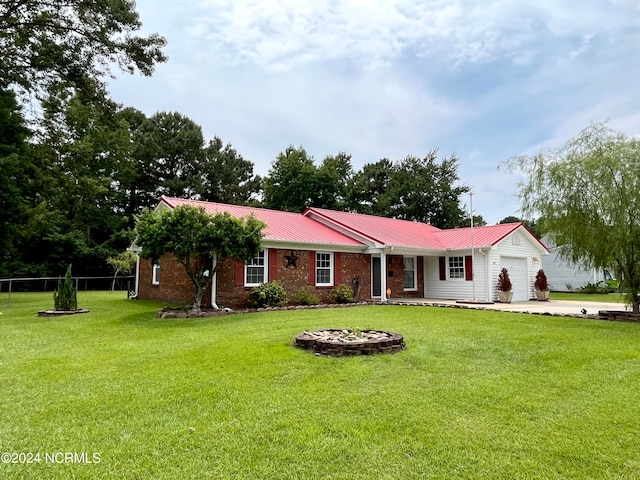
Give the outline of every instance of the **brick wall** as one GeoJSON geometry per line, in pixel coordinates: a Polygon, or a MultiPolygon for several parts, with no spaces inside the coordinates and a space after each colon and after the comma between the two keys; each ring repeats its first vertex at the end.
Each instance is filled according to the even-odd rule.
{"type": "MultiPolygon", "coordinates": [[[[174,302],[192,303],[194,295],[193,286],[184,269],[170,254],[160,259],[160,285],[152,285],[152,265],[149,259],[140,259],[140,276],[138,294],[141,299],[153,299],[174,302]]],[[[284,287],[290,300],[298,289],[305,288],[319,296],[324,303],[329,302],[329,295],[332,287],[317,287],[310,283],[309,273],[310,257],[314,252],[298,250],[299,257],[294,268],[284,256],[292,251],[270,249],[270,280],[274,275],[284,287]]],[[[339,277],[340,283],[355,286],[355,281],[359,282],[358,296],[356,300],[368,300],[371,296],[371,256],[355,253],[335,253],[334,264],[340,264],[339,273],[334,271],[334,280],[339,277]]],[[[232,260],[224,260],[217,268],[217,292],[216,301],[219,306],[227,306],[238,309],[248,307],[248,295],[252,288],[236,284],[236,262],[232,260]]],[[[390,255],[387,259],[387,287],[391,289],[391,298],[423,297],[424,288],[423,279],[424,264],[422,257],[418,257],[417,268],[418,291],[412,292],[404,292],[404,268],[402,256],[390,255]]],[[[209,289],[203,298],[203,306],[210,306],[211,293],[209,289]]]]}
{"type": "MultiPolygon", "coordinates": [[[[295,268],[285,257],[291,250],[270,249],[270,281],[275,276],[285,289],[290,300],[299,289],[306,289],[319,296],[322,302],[326,303],[330,302],[329,295],[333,287],[317,287],[309,280],[309,273],[310,257],[314,252],[303,250],[296,251],[299,255],[295,268]],[[275,254],[275,267],[273,262],[275,254]]],[[[370,280],[371,261],[369,255],[350,253],[335,253],[340,256],[339,262],[334,256],[334,265],[340,262],[340,283],[352,286],[355,279],[359,279],[360,286],[357,300],[365,300],[370,298],[371,287],[370,280]]],[[[248,295],[252,288],[236,285],[235,276],[236,265],[234,261],[226,260],[218,268],[218,277],[217,302],[219,306],[229,306],[233,308],[243,308],[248,306],[248,295]]],[[[337,275],[334,271],[334,280],[337,275]]]]}
{"type": "Polygon", "coordinates": [[[403,256],[399,255],[387,255],[387,288],[391,290],[390,298],[424,298],[424,266],[423,257],[417,257],[417,291],[404,291],[404,269],[403,256]]]}
{"type": "MultiPolygon", "coordinates": [[[[150,260],[142,258],[140,260],[140,274],[138,290],[138,297],[142,299],[147,299],[160,300],[175,303],[181,303],[192,304],[194,300],[194,287],[183,266],[177,262],[172,255],[165,255],[159,261],[160,268],[159,275],[160,284],[156,285],[152,285],[152,264],[150,260]]],[[[210,306],[211,293],[210,288],[205,293],[202,300],[202,306],[210,306]]]]}

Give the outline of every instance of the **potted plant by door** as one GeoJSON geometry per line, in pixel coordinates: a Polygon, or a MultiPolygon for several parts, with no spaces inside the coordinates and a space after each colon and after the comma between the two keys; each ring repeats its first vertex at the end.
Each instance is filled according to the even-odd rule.
{"type": "Polygon", "coordinates": [[[512,288],[512,284],[509,277],[508,271],[506,268],[502,268],[498,278],[499,301],[502,303],[511,303],[513,295],[512,288]]]}
{"type": "Polygon", "coordinates": [[[549,301],[549,289],[547,281],[547,277],[541,268],[536,275],[534,286],[536,295],[538,301],[549,301]]]}

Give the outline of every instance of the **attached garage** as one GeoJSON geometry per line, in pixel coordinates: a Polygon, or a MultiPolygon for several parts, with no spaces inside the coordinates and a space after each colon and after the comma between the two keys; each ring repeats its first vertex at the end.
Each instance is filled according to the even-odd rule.
{"type": "Polygon", "coordinates": [[[501,269],[506,268],[513,286],[513,301],[529,301],[529,291],[527,279],[527,258],[509,257],[502,256],[501,259],[501,269]]]}

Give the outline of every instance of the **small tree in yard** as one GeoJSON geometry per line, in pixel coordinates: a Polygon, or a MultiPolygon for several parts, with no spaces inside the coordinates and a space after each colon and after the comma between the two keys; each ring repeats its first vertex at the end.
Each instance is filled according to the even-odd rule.
{"type": "Polygon", "coordinates": [[[640,313],[640,174],[640,139],[626,137],[600,124],[593,124],[585,129],[575,138],[570,140],[561,148],[528,156],[514,157],[506,163],[508,170],[525,174],[528,179],[517,186],[523,213],[532,219],[534,215],[540,216],[540,227],[558,247],[560,256],[575,263],[581,262],[587,267],[610,269],[621,273],[621,286],[626,287],[627,302],[632,305],[634,313],[640,313]]]}
{"type": "Polygon", "coordinates": [[[194,296],[193,311],[200,311],[203,295],[210,284],[217,267],[223,259],[229,258],[245,261],[259,254],[264,224],[251,215],[243,219],[233,217],[227,212],[211,215],[207,214],[203,208],[186,205],[181,205],[173,209],[160,212],[146,210],[138,217],[136,226],[137,238],[136,242],[142,249],[141,255],[156,260],[166,254],[173,254],[178,262],[183,265],[194,286],[194,296]]]}
{"type": "Polygon", "coordinates": [[[77,310],[77,293],[74,287],[71,271],[73,265],[69,264],[64,281],[59,280],[57,289],[54,293],[54,308],[58,311],[72,311],[77,310]]]}
{"type": "Polygon", "coordinates": [[[111,256],[107,258],[107,263],[114,269],[114,275],[111,290],[114,291],[116,279],[119,273],[126,275],[131,273],[136,263],[136,259],[135,255],[132,251],[128,250],[121,253],[114,257],[111,256]]]}

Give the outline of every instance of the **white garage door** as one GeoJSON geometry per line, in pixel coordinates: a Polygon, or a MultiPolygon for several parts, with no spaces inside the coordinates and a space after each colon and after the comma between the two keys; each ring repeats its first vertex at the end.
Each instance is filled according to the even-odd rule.
{"type": "Polygon", "coordinates": [[[501,268],[505,268],[508,270],[509,276],[513,286],[513,301],[528,301],[529,299],[526,270],[526,258],[508,257],[501,257],[501,268]]]}

